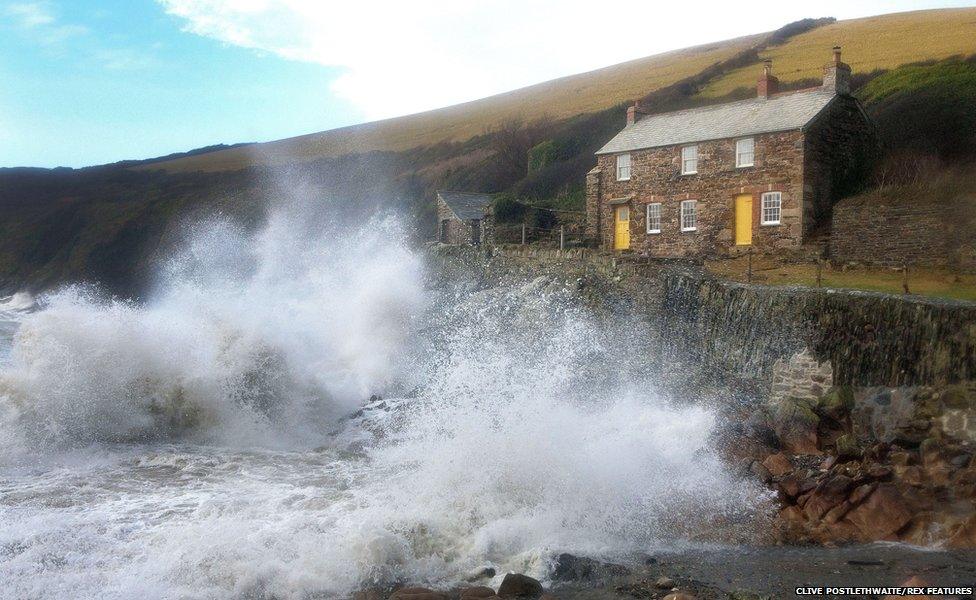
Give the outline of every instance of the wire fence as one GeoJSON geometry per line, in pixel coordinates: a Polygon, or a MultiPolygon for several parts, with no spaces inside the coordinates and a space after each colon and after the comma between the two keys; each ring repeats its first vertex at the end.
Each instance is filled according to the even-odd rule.
{"type": "Polygon", "coordinates": [[[577,227],[560,226],[551,228],[536,227],[524,224],[500,225],[496,224],[491,233],[491,243],[498,245],[506,244],[529,245],[556,248],[563,250],[573,248],[595,247],[598,243],[598,239],[593,236],[587,236],[581,228],[577,227]]]}

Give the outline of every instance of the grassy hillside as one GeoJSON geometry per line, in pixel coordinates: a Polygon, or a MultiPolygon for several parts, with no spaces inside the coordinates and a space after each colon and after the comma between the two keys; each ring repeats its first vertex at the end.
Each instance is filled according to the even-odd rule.
{"type": "Polygon", "coordinates": [[[398,151],[446,142],[463,142],[515,117],[530,123],[545,116],[557,121],[604,110],[691,78],[709,67],[756,48],[760,53],[702,87],[701,97],[719,98],[742,88],[753,89],[762,58],[772,57],[776,73],[785,84],[820,77],[833,45],[843,44],[845,59],[857,73],[893,68],[908,63],[976,53],[976,7],[912,12],[841,21],[787,38],[779,45],[773,33],[751,36],[654,56],[556,80],[472,102],[425,113],[158,163],[150,167],[176,171],[239,169],[252,164],[277,164],[377,150],[398,151]]]}
{"type": "Polygon", "coordinates": [[[603,109],[642,96],[648,92],[693,75],[710,65],[728,58],[758,42],[764,36],[751,36],[662,54],[616,65],[590,72],[558,79],[483,99],[428,112],[385,120],[236,149],[183,158],[155,165],[171,171],[237,169],[253,164],[273,164],[379,150],[398,151],[445,142],[461,142],[484,133],[489,128],[507,120],[518,119],[531,122],[544,117],[560,120],[603,109]]]}
{"type": "Polygon", "coordinates": [[[582,209],[584,175],[596,161],[592,153],[623,126],[625,103],[639,96],[656,112],[749,97],[763,57],[773,55],[785,88],[807,85],[829,58],[834,42],[846,43],[845,59],[855,65],[855,90],[876,122],[889,152],[882,170],[885,185],[914,183],[928,171],[976,160],[976,61],[960,58],[976,55],[976,8],[892,15],[837,23],[831,19],[803,20],[769,33],[644,59],[429,113],[270,143],[189,152],[185,155],[85,169],[0,169],[0,293],[28,286],[37,290],[68,281],[98,281],[116,295],[137,295],[150,284],[155,265],[199,216],[220,211],[253,228],[260,222],[268,203],[298,187],[306,191],[307,202],[334,201],[341,211],[373,211],[382,206],[397,206],[416,221],[410,231],[420,236],[433,230],[433,195],[438,187],[502,193],[521,202],[573,210],[582,209]],[[870,30],[871,50],[860,57],[856,40],[870,30]],[[793,78],[782,70],[795,63],[793,78]],[[862,58],[871,70],[860,71],[862,58]]]}
{"type": "MultiPolygon", "coordinates": [[[[783,44],[770,48],[762,53],[762,57],[772,59],[775,75],[785,84],[822,79],[822,68],[830,56],[830,48],[835,45],[843,46],[843,60],[850,65],[855,73],[869,73],[873,71],[891,69],[910,63],[944,59],[954,56],[968,56],[976,53],[976,8],[961,8],[900,13],[838,22],[793,37],[783,44]]],[[[703,95],[712,97],[725,95],[738,88],[753,88],[757,77],[756,70],[749,65],[735,70],[713,82],[703,91],[703,95]]]]}

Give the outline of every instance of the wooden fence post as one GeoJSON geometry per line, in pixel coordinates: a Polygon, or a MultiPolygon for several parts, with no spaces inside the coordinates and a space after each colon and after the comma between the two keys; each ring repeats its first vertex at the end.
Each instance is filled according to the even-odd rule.
{"type": "Polygon", "coordinates": [[[565,246],[565,234],[564,227],[562,224],[560,227],[560,239],[559,248],[561,252],[564,250],[565,246]]]}
{"type": "Polygon", "coordinates": [[[909,277],[908,267],[907,263],[904,262],[902,272],[903,270],[903,294],[910,294],[909,285],[908,281],[909,277]]]}
{"type": "Polygon", "coordinates": [[[822,287],[822,259],[818,257],[817,260],[816,283],[818,289],[822,287]]]}
{"type": "Polygon", "coordinates": [[[523,223],[521,227],[521,245],[526,245],[526,225],[523,223]]]}

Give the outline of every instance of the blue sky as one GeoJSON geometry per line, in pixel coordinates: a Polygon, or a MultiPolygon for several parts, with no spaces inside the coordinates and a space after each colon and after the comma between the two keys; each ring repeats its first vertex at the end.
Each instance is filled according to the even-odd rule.
{"type": "Polygon", "coordinates": [[[972,2],[881,0],[793,3],[759,0],[747,8],[729,2],[699,3],[697,11],[642,1],[621,0],[606,10],[594,11],[592,3],[581,0],[397,0],[354,4],[317,0],[0,0],[0,166],[80,166],[162,155],[218,143],[270,140],[439,107],[654,53],[767,30],[803,17],[833,16],[845,18],[920,8],[967,5],[972,2]]]}

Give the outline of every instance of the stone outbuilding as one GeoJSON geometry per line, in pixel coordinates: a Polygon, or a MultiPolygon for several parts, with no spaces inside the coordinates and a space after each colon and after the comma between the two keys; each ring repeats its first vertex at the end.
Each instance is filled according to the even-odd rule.
{"type": "Polygon", "coordinates": [[[833,205],[851,183],[863,177],[878,148],[876,131],[857,99],[850,94],[851,70],[836,47],[832,61],[825,66],[822,86],[780,93],[769,60],[765,63],[755,98],[668,113],[648,114],[648,107],[636,104],[628,109],[626,127],[597,152],[597,166],[587,174],[587,233],[607,249],[630,250],[647,256],[729,256],[750,248],[771,253],[797,247],[829,229],[833,205]]]}
{"type": "Polygon", "coordinates": [[[492,199],[489,194],[451,191],[437,191],[438,241],[445,244],[456,245],[480,245],[484,237],[484,228],[485,218],[492,199]]]}

